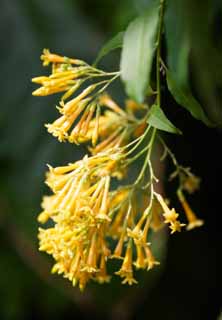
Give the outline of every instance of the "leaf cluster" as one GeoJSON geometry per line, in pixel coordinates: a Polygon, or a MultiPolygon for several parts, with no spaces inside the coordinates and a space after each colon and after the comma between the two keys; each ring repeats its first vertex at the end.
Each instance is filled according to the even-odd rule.
{"type": "MultiPolygon", "coordinates": [[[[221,97],[222,81],[222,68],[221,64],[222,42],[220,35],[217,28],[220,24],[222,17],[222,6],[216,1],[206,1],[203,3],[199,1],[191,1],[167,0],[165,9],[163,34],[166,47],[166,63],[161,58],[161,63],[165,79],[166,86],[178,104],[188,110],[194,118],[200,120],[208,126],[221,126],[222,122],[222,101],[221,97]]],[[[146,5],[140,1],[138,4],[141,14],[130,23],[125,31],[116,35],[103,46],[96,60],[96,64],[107,54],[114,49],[121,48],[121,58],[120,65],[121,77],[128,95],[132,98],[141,103],[146,99],[148,88],[151,87],[152,79],[152,71],[156,58],[158,23],[160,16],[160,5],[161,1],[155,0],[146,2],[146,5]]]]}

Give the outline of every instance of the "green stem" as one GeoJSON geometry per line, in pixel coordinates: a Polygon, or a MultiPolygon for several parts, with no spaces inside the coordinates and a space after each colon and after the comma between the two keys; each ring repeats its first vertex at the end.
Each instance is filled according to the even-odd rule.
{"type": "Polygon", "coordinates": [[[150,129],[150,126],[148,126],[145,131],[140,137],[138,142],[137,142],[135,146],[132,146],[134,147],[130,149],[125,155],[126,156],[128,156],[136,150],[143,141],[148,133],[150,129]]]}
{"type": "Polygon", "coordinates": [[[156,128],[154,128],[148,145],[147,148],[148,150],[147,155],[144,162],[143,166],[134,184],[134,185],[138,185],[141,181],[143,177],[150,160],[151,154],[153,148],[156,132],[156,128]]]}
{"type": "Polygon", "coordinates": [[[175,156],[165,142],[161,137],[161,136],[158,135],[158,138],[161,143],[163,146],[163,147],[167,153],[170,157],[172,161],[176,168],[179,168],[179,165],[175,156]]]}
{"type": "Polygon", "coordinates": [[[90,76],[91,77],[95,77],[93,78],[98,77],[106,77],[113,76],[118,74],[119,76],[120,72],[119,71],[117,72],[103,73],[93,73],[89,71],[90,72],[86,74],[90,76]]]}
{"type": "Polygon", "coordinates": [[[156,67],[156,72],[157,90],[157,105],[160,106],[161,102],[161,91],[160,76],[160,72],[161,54],[161,39],[163,28],[164,9],[165,5],[165,0],[160,0],[160,7],[159,20],[159,24],[157,36],[157,48],[156,67]]]}
{"type": "Polygon", "coordinates": [[[147,146],[143,149],[133,157],[128,159],[124,165],[125,166],[123,167],[128,166],[132,163],[142,155],[143,155],[148,148],[148,146],[147,146]]]}
{"type": "Polygon", "coordinates": [[[98,83],[98,85],[105,83],[106,83],[97,93],[97,95],[101,94],[114,80],[120,76],[120,73],[117,74],[109,80],[105,80],[98,83]]]}
{"type": "MultiPolygon", "coordinates": [[[[157,45],[156,66],[156,80],[157,84],[156,88],[157,94],[157,105],[160,106],[161,104],[161,83],[160,74],[161,52],[161,39],[163,27],[163,23],[164,11],[165,0],[160,0],[159,24],[158,28],[157,39],[157,45]]],[[[149,142],[149,146],[148,150],[147,157],[144,164],[145,169],[143,168],[142,167],[141,173],[145,171],[146,167],[149,166],[150,180],[150,200],[149,205],[145,211],[145,215],[148,215],[151,211],[154,195],[154,191],[153,180],[155,180],[155,178],[151,162],[151,155],[156,135],[157,129],[155,128],[154,127],[151,138],[149,142]]],[[[138,178],[137,181],[140,177],[140,174],[138,178]]]]}

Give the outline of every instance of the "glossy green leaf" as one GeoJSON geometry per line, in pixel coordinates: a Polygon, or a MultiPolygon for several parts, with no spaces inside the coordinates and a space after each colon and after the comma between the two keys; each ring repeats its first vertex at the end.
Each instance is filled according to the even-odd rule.
{"type": "Polygon", "coordinates": [[[144,99],[146,91],[149,85],[150,75],[152,67],[153,57],[156,47],[156,38],[159,15],[159,9],[158,2],[154,2],[149,8],[145,13],[145,14],[135,19],[128,27],[125,33],[123,41],[123,47],[122,51],[120,68],[121,72],[121,77],[125,85],[126,91],[129,96],[141,104],[144,99]]]}
{"type": "Polygon", "coordinates": [[[112,51],[114,50],[122,47],[123,41],[124,32],[120,32],[112,38],[107,42],[105,44],[101,49],[98,54],[96,60],[95,59],[94,65],[97,65],[100,60],[106,55],[112,51]]]}
{"type": "Polygon", "coordinates": [[[190,49],[190,38],[186,16],[186,7],[183,1],[179,0],[168,0],[167,3],[164,19],[165,35],[167,51],[167,65],[170,70],[174,75],[175,80],[182,85],[186,85],[188,80],[188,61],[190,49]]]}
{"type": "Polygon", "coordinates": [[[153,4],[156,0],[132,0],[133,4],[133,5],[135,8],[137,12],[137,13],[142,14],[153,4]]]}
{"type": "Polygon", "coordinates": [[[152,126],[158,129],[172,133],[178,134],[182,134],[182,132],[171,123],[171,122],[166,116],[161,108],[157,105],[153,105],[150,110],[149,116],[147,120],[147,123],[152,126]]]}
{"type": "Polygon", "coordinates": [[[203,108],[209,119],[218,126],[222,127],[222,96],[220,93],[222,89],[222,37],[219,16],[221,16],[222,5],[221,1],[215,1],[213,6],[211,0],[205,0],[201,6],[201,10],[197,10],[199,9],[198,3],[194,1],[189,9],[188,13],[191,20],[189,25],[190,29],[192,44],[192,52],[191,61],[193,70],[192,77],[195,88],[199,96],[203,102],[203,108]]]}
{"type": "Polygon", "coordinates": [[[174,79],[173,74],[168,71],[166,72],[167,76],[167,83],[169,91],[170,91],[177,103],[185,108],[191,113],[193,117],[204,122],[207,126],[212,126],[212,124],[206,116],[201,106],[198,101],[194,98],[191,91],[188,86],[184,87],[182,86],[174,79]]]}
{"type": "Polygon", "coordinates": [[[221,99],[217,92],[220,90],[222,82],[222,73],[221,50],[218,39],[212,47],[213,42],[212,23],[217,5],[212,6],[210,0],[204,1],[200,9],[197,1],[188,0],[168,0],[167,4],[164,21],[167,52],[167,65],[174,83],[182,90],[186,97],[181,99],[186,101],[186,107],[192,114],[196,118],[202,120],[206,125],[211,125],[211,122],[218,126],[222,126],[222,116],[221,99]],[[189,82],[190,78],[188,72],[190,67],[192,67],[192,79],[195,89],[204,105],[200,106],[193,96],[189,87],[189,82]],[[189,23],[187,23],[187,17],[189,17],[189,23]],[[192,55],[189,54],[192,50],[192,55]],[[189,61],[191,62],[189,67],[189,61]]]}

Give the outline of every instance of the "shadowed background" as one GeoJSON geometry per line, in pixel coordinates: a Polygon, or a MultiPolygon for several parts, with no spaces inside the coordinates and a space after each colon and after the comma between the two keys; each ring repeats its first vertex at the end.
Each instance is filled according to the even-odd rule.
{"type": "MultiPolygon", "coordinates": [[[[221,195],[221,130],[208,128],[194,119],[183,109],[177,106],[169,94],[165,93],[164,100],[165,108],[171,119],[185,134],[181,137],[169,137],[169,143],[182,164],[186,166],[192,166],[193,172],[202,177],[202,185],[200,190],[191,200],[192,205],[201,218],[205,219],[205,226],[200,229],[173,235],[167,242],[167,252],[160,269],[151,271],[148,275],[143,272],[139,274],[140,284],[134,288],[121,287],[116,280],[105,286],[93,285],[82,294],[72,288],[68,281],[50,274],[51,259],[38,251],[36,218],[40,208],[41,197],[47,190],[44,186],[44,174],[47,164],[58,165],[81,158],[85,151],[84,147],[77,147],[67,144],[60,144],[45,131],[44,124],[53,120],[56,113],[54,106],[58,100],[56,96],[41,98],[32,97],[33,85],[30,81],[32,77],[47,73],[47,69],[42,68],[39,57],[43,48],[49,48],[54,52],[67,56],[74,56],[92,63],[101,45],[109,38],[125,28],[131,19],[144,9],[148,0],[105,0],[83,1],[65,0],[61,1],[27,0],[1,0],[0,5],[0,35],[1,39],[0,62],[1,77],[0,150],[0,320],[52,319],[88,319],[93,317],[97,319],[195,319],[217,319],[220,312],[220,298],[217,294],[219,278],[219,225],[218,220],[221,213],[220,199],[221,195]]],[[[213,69],[214,57],[209,55],[206,69],[204,64],[199,77],[193,77],[194,87],[205,106],[221,105],[221,88],[212,77],[208,91],[201,95],[201,77],[210,75],[213,69]]],[[[220,1],[213,1],[215,8],[215,46],[222,51],[221,29],[222,23],[220,1]]],[[[115,52],[105,58],[101,65],[109,70],[118,69],[119,53],[115,52]]],[[[120,99],[123,87],[119,84],[112,88],[113,93],[120,99]]],[[[167,195],[174,199],[174,185],[166,185],[167,195]]],[[[170,172],[173,168],[169,165],[166,170],[170,172]]],[[[212,117],[220,117],[214,112],[212,117]]],[[[201,6],[202,1],[195,1],[201,6]]]]}

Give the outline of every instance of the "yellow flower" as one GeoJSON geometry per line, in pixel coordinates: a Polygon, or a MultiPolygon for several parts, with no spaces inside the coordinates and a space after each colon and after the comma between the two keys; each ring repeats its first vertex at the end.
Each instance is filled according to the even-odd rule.
{"type": "Polygon", "coordinates": [[[202,226],[204,223],[205,222],[201,219],[198,219],[195,213],[193,212],[188,203],[186,200],[186,199],[181,191],[178,192],[178,197],[182,205],[186,215],[188,222],[189,222],[186,228],[187,230],[191,230],[191,229],[202,226]]]}
{"type": "Polygon", "coordinates": [[[128,227],[128,237],[131,237],[136,245],[145,246],[151,244],[147,242],[147,238],[149,227],[150,229],[151,218],[145,214],[144,213],[133,230],[130,230],[128,227]],[[145,224],[143,228],[144,229],[141,229],[142,225],[144,222],[145,220],[145,224]]]}
{"type": "Polygon", "coordinates": [[[115,248],[113,255],[110,257],[113,258],[122,259],[122,255],[123,247],[125,239],[125,238],[126,233],[124,229],[121,234],[118,242],[115,248]]]}
{"type": "Polygon", "coordinates": [[[90,122],[93,117],[94,113],[96,109],[96,104],[93,103],[89,105],[88,106],[81,117],[77,125],[72,130],[68,139],[70,143],[80,143],[85,142],[92,138],[87,136],[88,131],[90,122]]]}
{"type": "Polygon", "coordinates": [[[56,136],[60,142],[64,141],[67,137],[67,131],[69,130],[73,123],[75,119],[74,117],[69,117],[63,116],[59,118],[51,124],[46,124],[45,126],[48,130],[48,132],[52,134],[55,138],[56,136]]]}
{"type": "Polygon", "coordinates": [[[86,262],[84,266],[81,270],[81,272],[83,272],[94,273],[98,271],[97,265],[98,253],[99,255],[98,248],[97,237],[96,230],[94,230],[94,233],[92,237],[90,242],[90,246],[86,262]]]}
{"type": "Polygon", "coordinates": [[[191,194],[197,190],[198,190],[200,185],[200,180],[201,182],[200,178],[192,174],[189,175],[183,178],[182,184],[182,188],[187,191],[187,192],[191,194]]]}
{"type": "Polygon", "coordinates": [[[43,65],[46,66],[50,64],[51,63],[60,63],[58,64],[65,63],[81,65],[85,63],[84,62],[78,59],[71,59],[54,54],[49,51],[49,49],[45,49],[44,48],[43,53],[40,57],[43,62],[43,65]]]}
{"type": "Polygon", "coordinates": [[[87,102],[86,101],[82,101],[77,107],[75,112],[73,112],[70,116],[64,115],[59,118],[51,124],[44,125],[47,127],[49,133],[58,138],[59,141],[61,142],[68,139],[70,142],[74,142],[78,143],[81,138],[82,135],[85,139],[88,128],[88,122],[89,122],[91,117],[92,117],[95,110],[95,105],[89,105],[87,109],[88,110],[85,110],[81,118],[78,123],[73,129],[69,135],[69,132],[68,132],[73,125],[75,121],[78,117],[85,107],[87,102]]]}
{"type": "Polygon", "coordinates": [[[79,88],[83,81],[84,80],[78,80],[77,78],[86,71],[85,68],[75,68],[75,70],[72,70],[64,72],[59,72],[55,74],[48,76],[42,76],[33,78],[31,82],[43,85],[32,93],[33,96],[45,96],[64,91],[69,91],[69,95],[67,92],[66,97],[69,96],[70,92],[73,94],[79,88]]]}
{"type": "Polygon", "coordinates": [[[142,215],[138,222],[137,223],[133,230],[132,231],[129,227],[127,230],[127,233],[129,237],[130,237],[136,241],[140,240],[142,236],[142,231],[141,229],[144,222],[147,217],[146,215],[142,215]]]}
{"type": "Polygon", "coordinates": [[[110,220],[109,216],[108,218],[109,200],[109,194],[110,180],[110,176],[106,176],[105,178],[103,194],[102,195],[101,205],[97,214],[96,215],[96,219],[101,220],[99,221],[105,220],[109,222],[110,220]]]}
{"type": "Polygon", "coordinates": [[[170,223],[171,234],[176,233],[174,232],[179,232],[181,231],[181,227],[185,226],[187,224],[183,224],[176,220],[176,221],[170,223]]]}
{"type": "Polygon", "coordinates": [[[43,210],[38,216],[38,222],[42,223],[42,224],[46,223],[51,216],[52,216],[54,212],[51,208],[52,207],[53,199],[56,197],[53,195],[49,196],[44,196],[42,201],[41,206],[43,210]]]}
{"type": "Polygon", "coordinates": [[[122,278],[124,278],[122,282],[124,284],[128,283],[130,285],[134,284],[132,283],[137,283],[137,281],[133,278],[133,274],[132,257],[132,244],[130,240],[128,243],[128,245],[126,251],[126,253],[121,267],[119,271],[114,273],[118,275],[122,278]]]}
{"type": "Polygon", "coordinates": [[[146,268],[147,262],[145,257],[144,250],[143,246],[140,244],[136,244],[137,259],[136,260],[134,263],[135,267],[138,269],[142,269],[146,268]]]}
{"type": "Polygon", "coordinates": [[[144,109],[147,110],[147,106],[146,105],[135,102],[134,100],[129,99],[127,100],[126,101],[126,109],[131,111],[132,112],[136,112],[144,109]]]}
{"type": "Polygon", "coordinates": [[[170,209],[169,208],[164,200],[160,194],[156,193],[155,194],[157,199],[162,207],[162,208],[164,212],[163,214],[164,218],[164,222],[170,224],[171,234],[172,234],[177,231],[179,232],[181,231],[181,227],[185,226],[185,224],[181,224],[177,219],[179,215],[175,210],[174,208],[170,209]]]}
{"type": "Polygon", "coordinates": [[[96,274],[95,276],[95,280],[100,283],[106,283],[110,282],[111,277],[107,274],[106,265],[106,257],[102,254],[100,259],[100,263],[99,270],[96,274]]]}
{"type": "Polygon", "coordinates": [[[157,199],[162,207],[162,208],[164,212],[163,214],[165,221],[163,222],[168,223],[175,222],[177,219],[179,215],[178,212],[177,214],[174,208],[173,209],[169,209],[169,208],[163,198],[160,194],[157,193],[155,194],[157,199]]]}
{"type": "Polygon", "coordinates": [[[152,208],[152,214],[151,227],[155,232],[162,228],[164,224],[163,225],[163,220],[161,214],[161,207],[159,203],[155,200],[154,200],[152,208]]]}
{"type": "Polygon", "coordinates": [[[155,265],[159,265],[161,263],[157,261],[153,255],[151,250],[147,244],[144,249],[145,250],[147,265],[147,270],[149,270],[153,268],[154,268],[155,265]]]}
{"type": "MultiPolygon", "coordinates": [[[[112,219],[112,223],[109,229],[109,235],[113,237],[115,239],[120,236],[123,229],[123,225],[127,210],[127,205],[126,203],[120,203],[118,207],[117,211],[114,218],[112,219]]],[[[112,207],[113,203],[113,199],[111,198],[110,204],[111,206],[110,211],[114,210],[115,208],[116,207],[112,207]]],[[[124,200],[122,201],[124,202],[124,200]]]]}
{"type": "Polygon", "coordinates": [[[108,94],[104,94],[100,96],[99,101],[100,104],[105,106],[114,111],[115,113],[120,115],[124,117],[128,117],[127,116],[126,112],[119,107],[112,99],[108,94]]]}
{"type": "MultiPolygon", "coordinates": [[[[83,253],[81,244],[78,244],[80,245],[76,248],[76,252],[74,257],[70,265],[70,267],[69,271],[67,275],[68,279],[73,282],[73,280],[76,281],[77,279],[77,275],[80,271],[81,260],[83,256],[83,253]]],[[[57,270],[53,271],[56,272],[56,271],[57,270]]]]}
{"type": "Polygon", "coordinates": [[[165,220],[163,221],[166,223],[172,223],[176,222],[177,219],[179,215],[178,212],[177,214],[174,208],[173,208],[171,209],[170,209],[166,211],[165,211],[163,215],[165,220]]]}
{"type": "Polygon", "coordinates": [[[58,109],[60,113],[64,115],[69,116],[76,112],[77,112],[77,108],[79,110],[78,115],[79,115],[81,111],[85,108],[92,99],[93,98],[87,95],[91,94],[96,87],[95,83],[94,85],[89,86],[85,89],[78,95],[69,101],[65,103],[62,101],[60,102],[60,106],[58,109]]]}
{"type": "Polygon", "coordinates": [[[147,127],[147,123],[145,122],[143,122],[139,124],[138,125],[135,129],[133,133],[133,136],[136,137],[140,137],[144,132],[147,127]]]}

